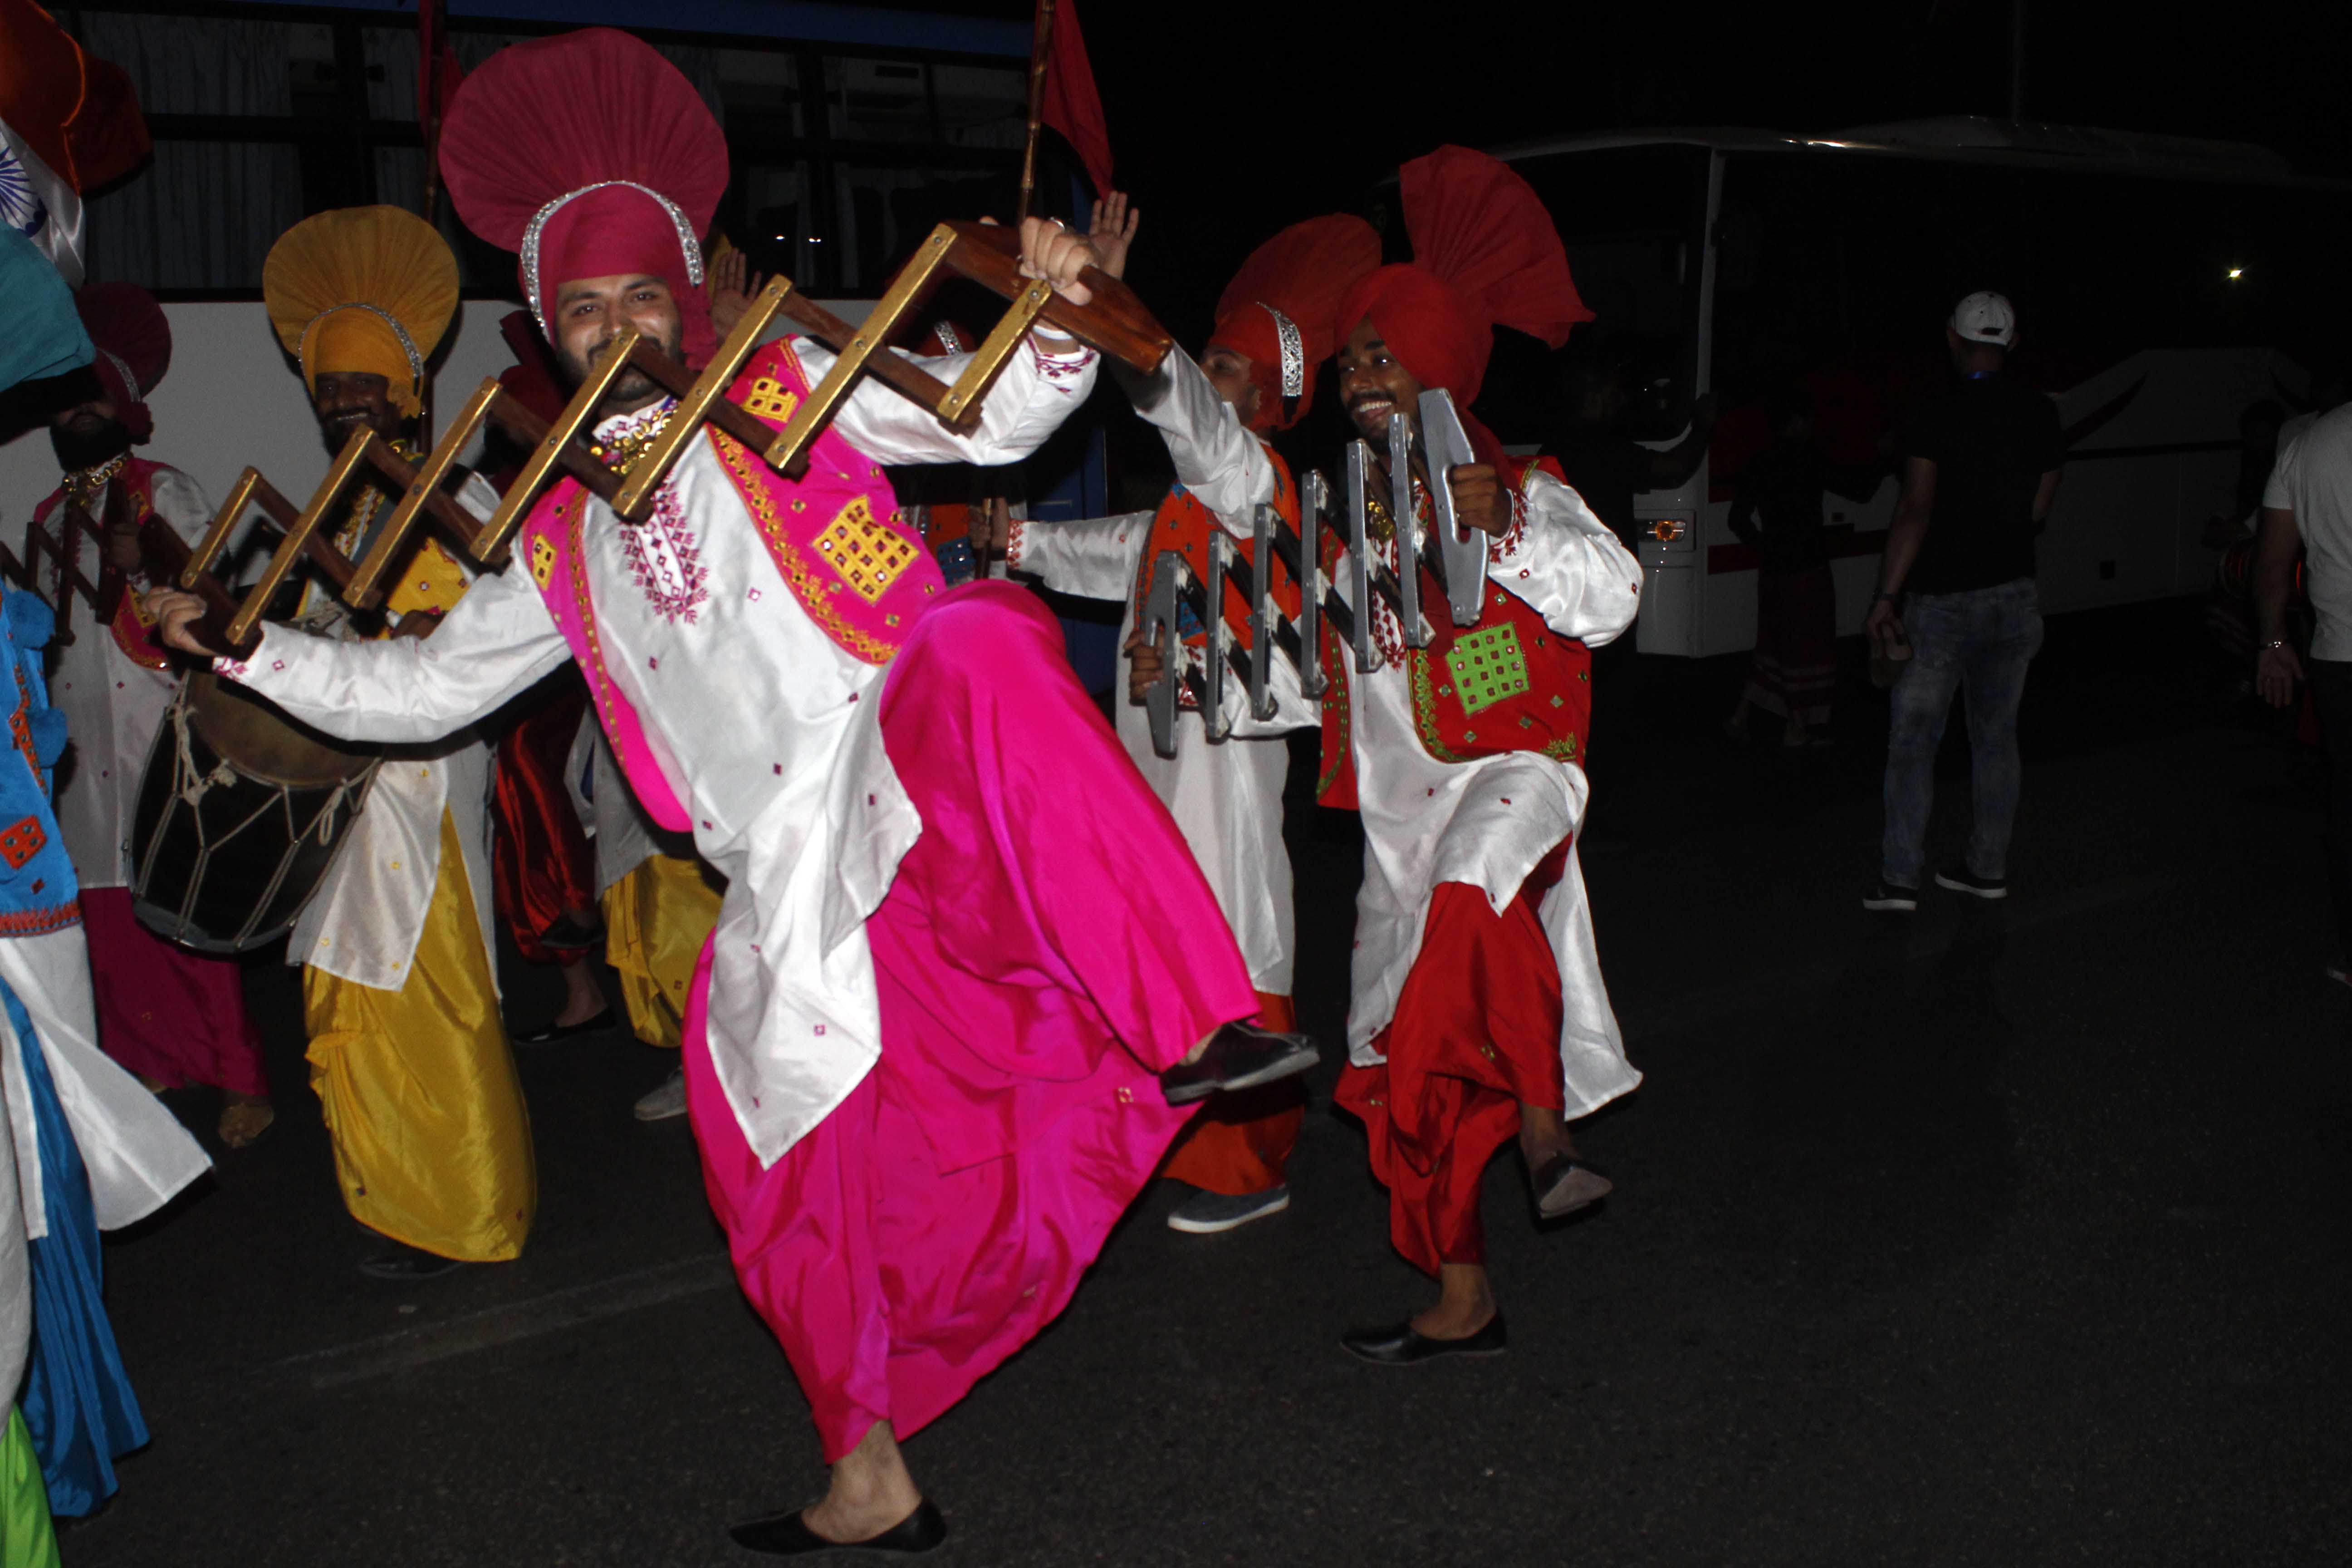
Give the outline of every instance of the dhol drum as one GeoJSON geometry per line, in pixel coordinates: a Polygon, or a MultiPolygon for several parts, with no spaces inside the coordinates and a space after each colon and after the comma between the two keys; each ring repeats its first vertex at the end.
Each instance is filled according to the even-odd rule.
{"type": "Polygon", "coordinates": [[[191,675],[158,732],[142,779],[131,835],[134,910],[140,921],[171,942],[202,952],[231,955],[264,945],[285,932],[320,884],[373,779],[378,760],[374,753],[347,748],[302,728],[205,670],[191,675]]]}

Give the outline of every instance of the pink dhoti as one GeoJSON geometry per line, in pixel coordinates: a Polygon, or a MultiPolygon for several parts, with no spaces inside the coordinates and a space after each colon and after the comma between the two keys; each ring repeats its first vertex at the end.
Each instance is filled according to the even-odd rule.
{"type": "Polygon", "coordinates": [[[1024,590],[981,583],[943,596],[906,641],[884,684],[879,721],[893,765],[922,818],[922,833],[866,928],[879,990],[883,1047],[877,1065],[826,1120],[765,1169],[752,1153],[711,1069],[705,1035],[711,959],[706,946],[686,1016],[685,1078],[709,1188],[745,1291],[779,1339],[812,1405],[829,1463],[886,1418],[902,1438],[934,1420],[1055,1317],[1191,1113],[1165,1105],[1156,1077],[1222,1022],[1252,1016],[1258,1004],[1224,920],[1182,838],[1066,667],[1059,628],[1024,590]]]}
{"type": "Polygon", "coordinates": [[[109,1056],[129,1071],[173,1089],[198,1083],[258,1098],[268,1096],[259,1037],[247,1016],[237,960],[194,953],[162,940],[137,921],[128,889],[85,889],[79,893],[97,1009],[100,1044],[109,1056]]]}

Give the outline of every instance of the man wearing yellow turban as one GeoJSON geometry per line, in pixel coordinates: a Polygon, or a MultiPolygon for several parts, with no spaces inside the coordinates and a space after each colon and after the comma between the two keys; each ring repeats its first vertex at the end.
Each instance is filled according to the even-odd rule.
{"type": "MultiPolygon", "coordinates": [[[[430,1276],[464,1263],[508,1260],[520,1253],[536,1205],[535,1176],[527,1115],[495,989],[488,827],[489,752],[469,731],[421,753],[408,749],[383,762],[339,857],[291,934],[288,961],[302,964],[312,1084],[321,1100],[345,1201],[356,1219],[403,1245],[362,1262],[362,1272],[403,1280],[430,1276]]],[[[320,213],[283,235],[264,265],[264,300],[279,342],[297,361],[331,451],[364,425],[413,457],[426,365],[456,311],[456,258],[435,229],[402,208],[372,206],[320,213]]],[[[394,636],[425,632],[467,592],[467,574],[440,543],[420,535],[386,597],[394,636]]],[[[391,501],[366,487],[328,524],[338,548],[356,559],[391,501]]],[[[311,629],[349,639],[362,635],[332,595],[314,584],[299,617],[311,629]]],[[[499,499],[485,481],[469,474],[455,499],[486,521],[499,499]]]]}

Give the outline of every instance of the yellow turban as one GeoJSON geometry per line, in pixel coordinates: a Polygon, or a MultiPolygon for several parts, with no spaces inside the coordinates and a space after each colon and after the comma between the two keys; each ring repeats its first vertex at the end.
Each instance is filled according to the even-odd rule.
{"type": "Polygon", "coordinates": [[[419,412],[424,367],[445,334],[459,296],[457,263],[446,243],[432,226],[403,208],[378,205],[331,210],[303,220],[280,237],[265,261],[262,293],[273,328],[285,349],[299,360],[307,388],[314,392],[320,373],[363,373],[383,375],[389,384],[391,401],[406,416],[419,412]]]}

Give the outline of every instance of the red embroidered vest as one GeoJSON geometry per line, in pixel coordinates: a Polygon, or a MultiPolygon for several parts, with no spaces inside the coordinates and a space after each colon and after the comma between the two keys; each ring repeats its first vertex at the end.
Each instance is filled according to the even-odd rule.
{"type": "MultiPolygon", "coordinates": [[[[1134,586],[1136,620],[1141,624],[1157,560],[1161,552],[1173,551],[1182,553],[1197,580],[1207,582],[1212,536],[1224,528],[1213,510],[1180,484],[1172,488],[1157,510],[1134,586]]],[[[1270,503],[1279,518],[1295,531],[1298,528],[1299,500],[1289,469],[1270,444],[1264,448],[1274,468],[1274,489],[1270,503]]],[[[1294,620],[1300,611],[1299,587],[1277,555],[1271,563],[1271,593],[1279,613],[1294,620]]],[[[1238,593],[1228,590],[1222,610],[1228,626],[1245,647],[1251,637],[1246,603],[1238,593]]],[[[1206,628],[1200,628],[1185,639],[1190,647],[1206,647],[1206,628]]],[[[1247,539],[1235,540],[1239,556],[1249,560],[1253,550],[1247,539]]],[[[1185,706],[1193,706],[1189,691],[1184,698],[1185,706]]]]}
{"type": "MultiPolygon", "coordinates": [[[[804,476],[797,483],[777,473],[758,455],[711,426],[698,437],[712,445],[783,579],[809,617],[841,648],[864,662],[882,666],[895,658],[914,623],[945,587],[939,565],[898,510],[883,471],[829,425],[811,446],[804,476]]],[[[587,493],[576,479],[565,479],[541,499],[521,529],[517,547],[584,673],[617,761],[656,824],[673,832],[688,829],[692,819],[646,745],[642,721],[610,678],[602,657],[582,549],[587,493]]],[[[809,390],[809,381],[786,340],[757,351],[728,395],[763,422],[781,430],[809,390]]]]}
{"type": "MultiPolygon", "coordinates": [[[[124,655],[145,668],[161,671],[171,668],[170,657],[155,636],[155,621],[145,614],[139,594],[123,593],[110,621],[110,632],[124,655]]],[[[166,466],[126,455],[123,468],[110,479],[110,487],[121,487],[135,525],[143,525],[153,513],[152,496],[154,475],[166,466]]],[[[44,524],[64,505],[68,494],[61,486],[37,506],[32,521],[44,524]]],[[[63,542],[68,565],[80,568],[83,553],[90,548],[87,539],[77,531],[63,542]]],[[[81,569],[93,583],[100,580],[103,562],[81,569]]],[[[61,603],[52,607],[63,611],[61,603]]]]}
{"type": "MultiPolygon", "coordinates": [[[[1490,580],[1478,624],[1461,628],[1445,611],[1445,595],[1430,572],[1422,567],[1421,595],[1434,630],[1429,647],[1406,649],[1404,661],[1415,726],[1423,749],[1437,762],[1453,763],[1510,752],[1535,751],[1559,761],[1582,763],[1591,709],[1591,654],[1582,642],[1556,634],[1529,605],[1490,580]]],[[[1358,805],[1351,746],[1350,657],[1328,621],[1325,625],[1325,667],[1332,679],[1323,700],[1323,744],[1317,797],[1321,804],[1350,810],[1358,805]]],[[[1516,460],[1507,475],[1522,491],[1534,472],[1562,478],[1551,458],[1516,460]]],[[[1326,536],[1325,570],[1336,575],[1337,537],[1326,536]]]]}

